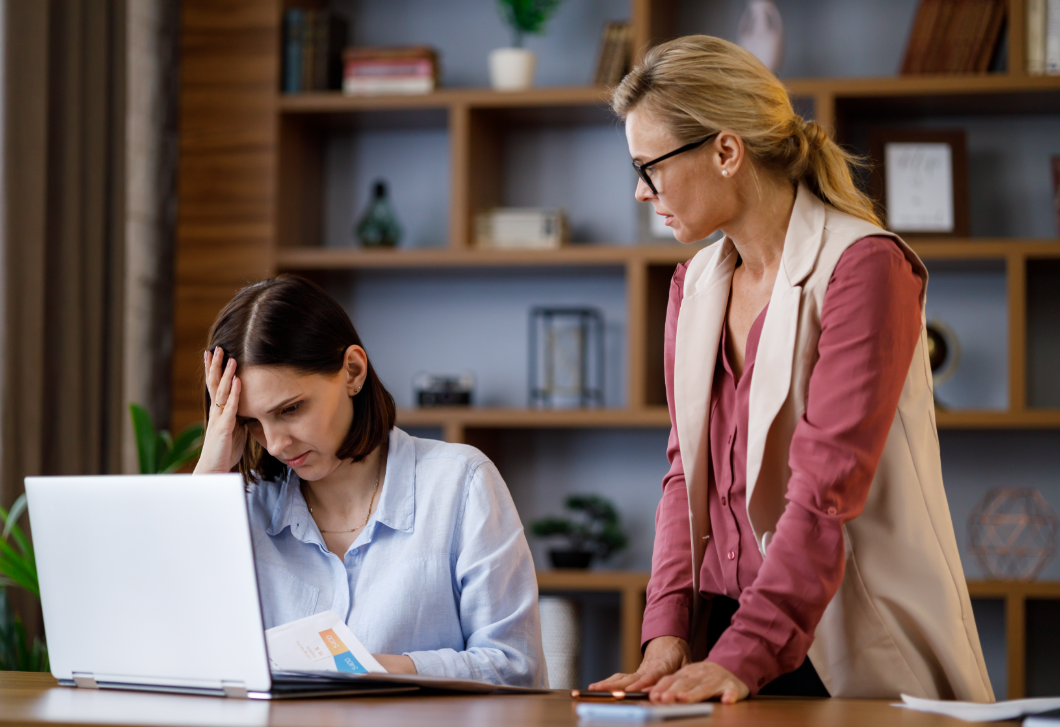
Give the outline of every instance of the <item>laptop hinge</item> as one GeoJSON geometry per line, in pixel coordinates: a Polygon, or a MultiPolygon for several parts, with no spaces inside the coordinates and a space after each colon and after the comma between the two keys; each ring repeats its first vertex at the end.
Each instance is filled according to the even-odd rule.
{"type": "Polygon", "coordinates": [[[247,698],[249,695],[244,682],[240,681],[222,681],[221,683],[223,692],[226,697],[235,698],[247,698]]]}
{"type": "Polygon", "coordinates": [[[99,686],[92,673],[86,673],[72,672],[72,678],[77,688],[99,689],[99,686]]]}

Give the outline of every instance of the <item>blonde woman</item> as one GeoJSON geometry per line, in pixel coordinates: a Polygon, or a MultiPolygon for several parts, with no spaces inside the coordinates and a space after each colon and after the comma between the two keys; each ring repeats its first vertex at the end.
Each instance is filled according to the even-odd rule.
{"type": "Polygon", "coordinates": [[[900,694],[977,701],[993,701],[943,487],[924,324],[927,269],[903,240],[883,229],[869,200],[852,183],[853,158],[837,146],[818,123],[796,116],[783,85],[749,52],[718,38],[692,35],[657,46],[613,92],[613,109],[624,119],[629,148],[640,177],[635,198],[651,202],[681,242],[697,241],[720,229],[726,236],[675,270],[666,321],[665,372],[672,427],[668,451],[671,469],[664,479],[642,635],[644,659],[637,673],[616,675],[594,687],[649,691],[656,702],[688,702],[717,698],[730,703],[754,694],[894,698],[900,694]]]}

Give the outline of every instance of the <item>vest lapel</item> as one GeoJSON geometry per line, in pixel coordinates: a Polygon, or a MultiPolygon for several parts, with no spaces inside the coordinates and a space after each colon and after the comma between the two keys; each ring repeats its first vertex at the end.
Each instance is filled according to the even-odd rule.
{"type": "Polygon", "coordinates": [[[704,537],[709,535],[709,519],[707,513],[707,470],[709,458],[709,410],[711,389],[731,280],[737,256],[733,244],[726,238],[722,242],[701,276],[687,281],[678,321],[675,348],[674,387],[676,406],[676,420],[689,504],[694,567],[693,572],[694,589],[698,591],[699,571],[705,546],[704,537]]]}
{"type": "MultiPolygon", "coordinates": [[[[825,207],[805,186],[800,184],[787,231],[780,265],[763,326],[756,356],[749,401],[748,442],[746,463],[747,485],[747,502],[749,511],[754,490],[760,473],[768,431],[789,393],[794,358],[802,291],[800,285],[812,270],[821,246],[824,227],[825,207]]],[[[764,534],[755,532],[761,548],[764,534]]]]}

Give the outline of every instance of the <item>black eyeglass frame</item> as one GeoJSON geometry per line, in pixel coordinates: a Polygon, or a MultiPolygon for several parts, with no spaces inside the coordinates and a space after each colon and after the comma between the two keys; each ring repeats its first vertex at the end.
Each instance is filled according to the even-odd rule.
{"type": "Polygon", "coordinates": [[[647,184],[653,195],[659,194],[646,170],[647,169],[663,161],[675,156],[694,149],[715,138],[721,131],[717,131],[697,141],[692,142],[653,160],[640,164],[635,161],[631,162],[641,179],[647,184]]]}

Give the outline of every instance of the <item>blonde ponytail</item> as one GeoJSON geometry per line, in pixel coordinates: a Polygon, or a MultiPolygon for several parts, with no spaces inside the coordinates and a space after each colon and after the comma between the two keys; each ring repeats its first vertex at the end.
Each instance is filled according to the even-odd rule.
{"type": "Polygon", "coordinates": [[[682,144],[724,129],[739,135],[752,159],[759,165],[779,171],[795,182],[803,183],[820,198],[845,213],[882,226],[871,199],[857,188],[850,170],[866,166],[863,160],[838,146],[819,123],[796,115],[784,85],[753,55],[737,45],[715,37],[699,35],[674,39],[651,49],[613,91],[611,105],[616,114],[623,118],[640,105],[662,120],[682,144]]]}

